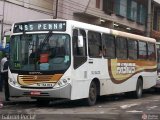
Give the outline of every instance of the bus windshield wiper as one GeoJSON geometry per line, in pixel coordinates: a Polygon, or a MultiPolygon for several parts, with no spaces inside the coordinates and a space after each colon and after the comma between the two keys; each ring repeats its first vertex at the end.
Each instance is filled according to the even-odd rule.
{"type": "Polygon", "coordinates": [[[48,43],[49,39],[49,38],[52,34],[52,31],[49,31],[45,37],[43,41],[40,45],[40,50],[42,50],[44,46],[48,43]]]}

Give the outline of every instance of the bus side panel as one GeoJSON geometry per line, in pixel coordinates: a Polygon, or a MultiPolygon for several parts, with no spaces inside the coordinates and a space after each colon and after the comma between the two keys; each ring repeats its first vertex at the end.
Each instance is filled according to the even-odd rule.
{"type": "Polygon", "coordinates": [[[111,79],[108,79],[106,82],[105,80],[101,81],[105,84],[102,86],[101,87],[101,95],[113,94],[118,93],[133,91],[137,90],[136,89],[137,81],[139,76],[142,76],[143,80],[143,89],[147,89],[150,88],[156,84],[156,72],[141,72],[143,73],[139,73],[130,78],[124,82],[119,84],[117,84],[113,83],[111,79]]]}
{"type": "Polygon", "coordinates": [[[108,76],[108,73],[107,60],[100,58],[91,58],[87,60],[87,62],[82,65],[75,70],[73,70],[72,75],[73,75],[72,88],[72,99],[76,99],[87,98],[89,95],[89,90],[90,84],[92,80],[97,79],[100,83],[100,92],[102,86],[108,88],[107,92],[109,93],[112,91],[110,91],[112,87],[108,84],[105,84],[106,80],[107,82],[106,76],[108,76]],[[107,86],[104,85],[109,85],[107,86]]]}
{"type": "Polygon", "coordinates": [[[111,59],[113,60],[108,60],[108,71],[109,75],[106,74],[105,79],[107,79],[108,80],[103,82],[104,86],[101,87],[101,95],[118,93],[127,92],[136,90],[137,81],[140,76],[142,77],[143,81],[143,89],[146,89],[151,87],[155,85],[156,81],[156,73],[155,69],[156,67],[156,63],[154,62],[143,61],[133,60],[125,60],[111,59]],[[110,88],[107,88],[108,87],[110,88]]]}
{"type": "Polygon", "coordinates": [[[87,76],[88,75],[87,66],[87,62],[85,63],[76,69],[72,71],[72,78],[71,76],[72,81],[72,85],[71,96],[71,100],[79,99],[88,97],[88,90],[90,83],[90,81],[87,76]]]}
{"type": "Polygon", "coordinates": [[[105,81],[104,87],[101,87],[101,95],[105,95],[110,94],[120,93],[124,92],[131,91],[135,90],[135,86],[136,86],[134,78],[132,78],[128,80],[123,83],[119,84],[116,84],[114,83],[110,80],[105,81]]]}
{"type": "Polygon", "coordinates": [[[156,71],[154,72],[145,72],[143,73],[144,77],[143,84],[143,89],[147,89],[154,86],[156,83],[157,76],[157,72],[156,71]]]}
{"type": "Polygon", "coordinates": [[[87,62],[82,65],[72,72],[73,77],[72,86],[72,99],[76,99],[87,98],[89,93],[89,88],[90,84],[93,79],[98,79],[100,83],[100,95],[105,95],[117,93],[127,92],[136,90],[137,81],[140,76],[142,77],[143,81],[143,89],[146,89],[151,87],[155,85],[156,79],[156,73],[154,70],[155,67],[154,64],[149,66],[145,65],[144,67],[143,64],[140,67],[137,65],[138,61],[128,61],[130,60],[117,61],[116,59],[111,61],[112,62],[110,65],[109,60],[102,58],[95,58],[91,59],[91,58],[87,60],[87,62]],[[119,68],[121,67],[121,71],[119,71],[119,68]],[[119,63],[123,64],[120,66],[119,63]],[[146,69],[143,68],[147,67],[146,68],[146,69]],[[127,70],[129,71],[124,71],[127,70]]]}

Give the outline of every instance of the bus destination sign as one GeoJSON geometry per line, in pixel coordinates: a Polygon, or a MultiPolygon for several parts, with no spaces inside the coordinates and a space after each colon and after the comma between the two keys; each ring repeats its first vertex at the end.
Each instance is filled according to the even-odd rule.
{"type": "Polygon", "coordinates": [[[44,22],[44,21],[42,22],[32,22],[20,23],[16,23],[14,26],[13,32],[16,33],[23,32],[27,32],[42,31],[66,31],[66,22],[64,21],[60,22],[59,20],[58,22],[52,21],[47,22],[49,21],[44,22]]]}

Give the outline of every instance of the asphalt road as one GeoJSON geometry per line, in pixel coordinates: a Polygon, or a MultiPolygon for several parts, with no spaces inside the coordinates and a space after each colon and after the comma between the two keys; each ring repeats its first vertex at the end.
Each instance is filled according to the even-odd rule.
{"type": "Polygon", "coordinates": [[[56,120],[143,120],[141,119],[148,120],[160,120],[160,92],[158,93],[153,91],[149,91],[144,93],[142,98],[141,99],[137,99],[129,98],[124,95],[118,95],[104,96],[99,98],[97,104],[94,106],[89,106],[91,107],[84,105],[84,104],[82,100],[72,101],[60,100],[62,101],[54,101],[50,102],[50,104],[46,106],[43,106],[37,105],[35,101],[27,99],[25,99],[22,101],[17,101],[6,103],[4,104],[3,108],[0,109],[0,119],[6,120],[7,119],[11,119],[11,120],[15,119],[24,120],[51,120],[49,119],[56,120]]]}

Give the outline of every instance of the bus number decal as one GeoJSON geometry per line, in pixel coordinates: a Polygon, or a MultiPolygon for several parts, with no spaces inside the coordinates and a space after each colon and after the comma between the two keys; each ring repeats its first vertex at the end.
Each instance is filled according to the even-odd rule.
{"type": "Polygon", "coordinates": [[[136,64],[134,63],[117,63],[117,74],[130,74],[135,73],[136,68],[136,64]]]}

